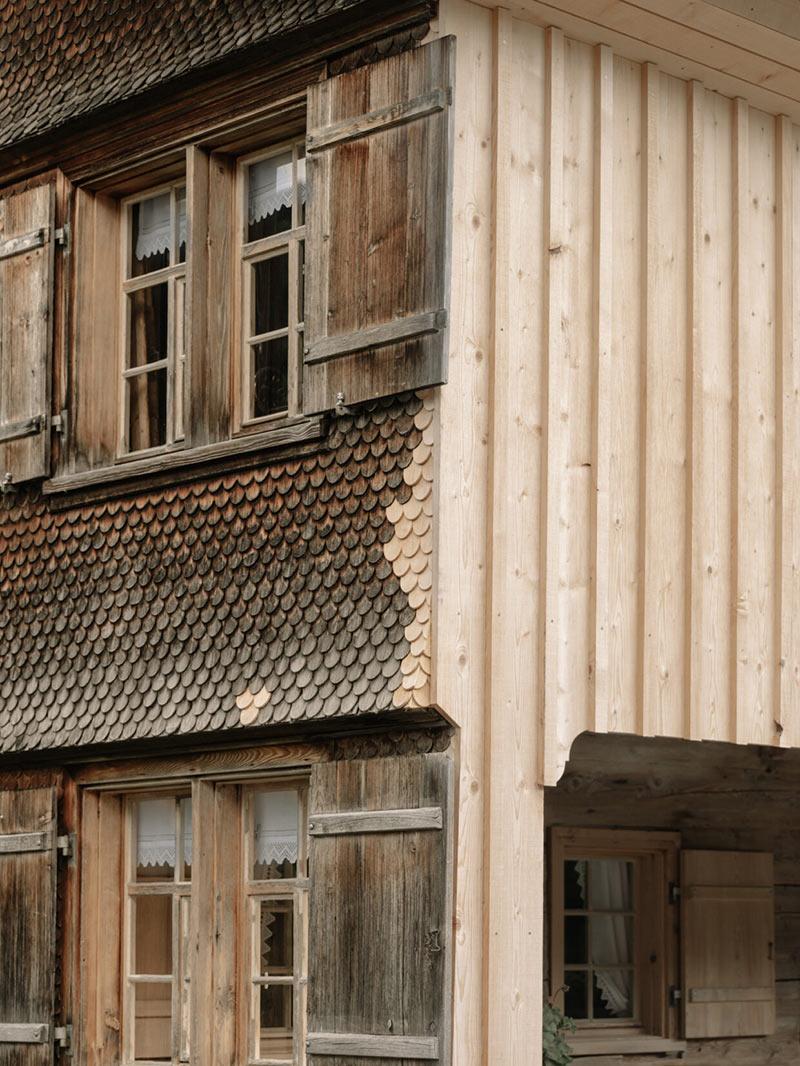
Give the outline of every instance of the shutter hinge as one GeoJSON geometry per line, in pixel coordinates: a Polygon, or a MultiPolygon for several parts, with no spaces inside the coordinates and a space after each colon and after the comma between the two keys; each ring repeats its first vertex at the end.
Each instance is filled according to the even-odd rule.
{"type": "Polygon", "coordinates": [[[71,833],[56,837],[56,846],[61,855],[67,858],[72,858],[74,854],[75,833],[71,833]]]}
{"type": "Polygon", "coordinates": [[[65,409],[50,418],[50,427],[52,431],[62,436],[66,435],[67,415],[67,410],[65,409]]]}
{"type": "Polygon", "coordinates": [[[353,409],[345,404],[345,394],[341,391],[336,394],[334,410],[337,416],[343,416],[353,414],[355,413],[353,409]]]}
{"type": "Polygon", "coordinates": [[[55,241],[57,245],[62,246],[65,250],[69,250],[70,240],[70,223],[65,223],[62,227],[55,230],[54,235],[55,241]]]}
{"type": "Polygon", "coordinates": [[[16,487],[13,483],[13,476],[10,471],[6,471],[0,479],[0,496],[4,496],[16,492],[16,487]]]}
{"type": "Polygon", "coordinates": [[[682,990],[675,986],[670,986],[669,991],[669,1007],[676,1007],[681,1001],[683,997],[682,990]]]}
{"type": "Polygon", "coordinates": [[[58,1047],[65,1050],[68,1054],[72,1055],[72,1025],[67,1025],[62,1027],[55,1027],[54,1032],[54,1038],[58,1047]]]}
{"type": "Polygon", "coordinates": [[[670,882],[669,885],[668,899],[670,904],[676,905],[680,902],[681,894],[680,886],[674,882],[670,882]]]}

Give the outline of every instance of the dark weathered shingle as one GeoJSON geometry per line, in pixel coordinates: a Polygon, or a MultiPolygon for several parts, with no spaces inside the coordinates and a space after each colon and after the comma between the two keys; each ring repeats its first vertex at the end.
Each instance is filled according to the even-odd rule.
{"type": "Polygon", "coordinates": [[[403,688],[410,647],[405,631],[418,615],[412,602],[418,581],[407,582],[387,558],[387,547],[400,536],[392,514],[416,499],[405,477],[425,443],[415,420],[423,406],[415,395],[382,402],[333,423],[324,447],[314,456],[55,512],[38,494],[0,497],[0,752],[33,751],[382,712],[398,707],[394,693],[403,688]]]}
{"type": "Polygon", "coordinates": [[[358,7],[369,7],[367,0],[0,0],[0,145],[10,145],[111,103],[117,102],[249,47],[304,28],[313,34],[313,27],[327,17],[358,7]]]}

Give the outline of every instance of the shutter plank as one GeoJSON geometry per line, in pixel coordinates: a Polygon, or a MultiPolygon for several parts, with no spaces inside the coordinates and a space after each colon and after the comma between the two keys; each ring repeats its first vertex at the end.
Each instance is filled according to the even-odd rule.
{"type": "Polygon", "coordinates": [[[54,1005],[56,911],[55,790],[50,787],[16,791],[0,791],[0,829],[4,836],[34,836],[45,834],[51,844],[46,849],[0,853],[0,975],[0,1066],[50,1066],[54,1058],[54,1046],[50,1039],[54,1005]]]}
{"type": "Polygon", "coordinates": [[[47,429],[50,389],[50,355],[52,343],[55,186],[50,182],[7,195],[0,202],[0,432],[27,424],[31,432],[6,434],[6,442],[0,444],[0,476],[10,472],[14,484],[47,475],[49,460],[49,433],[47,429]]]}
{"type": "Polygon", "coordinates": [[[681,905],[682,909],[681,927],[685,1008],[685,1037],[706,1038],[768,1035],[775,1031],[773,856],[766,853],[684,851],[682,855],[681,905]]]}
{"type": "Polygon", "coordinates": [[[339,1056],[338,1066],[348,1066],[364,1056],[445,1060],[451,913],[449,866],[452,764],[445,754],[328,763],[313,768],[310,802],[315,825],[320,818],[347,820],[348,832],[312,836],[311,859],[309,1014],[308,1049],[313,1061],[329,1062],[328,1055],[339,1056]],[[389,814],[396,820],[394,832],[354,831],[352,818],[359,811],[367,821],[389,814]],[[431,809],[441,813],[444,832],[431,825],[431,809]]]}
{"type": "Polygon", "coordinates": [[[453,39],[444,39],[315,85],[309,88],[307,263],[305,327],[304,411],[309,414],[333,408],[340,392],[346,403],[357,403],[393,393],[442,383],[446,376],[446,360],[451,200],[453,39]]]}

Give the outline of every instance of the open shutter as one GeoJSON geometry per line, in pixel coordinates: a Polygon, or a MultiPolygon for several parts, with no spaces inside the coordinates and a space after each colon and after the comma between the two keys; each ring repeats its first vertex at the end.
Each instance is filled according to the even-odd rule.
{"type": "Polygon", "coordinates": [[[49,471],[49,379],[52,332],[55,187],[51,182],[0,197],[0,479],[9,474],[13,484],[45,476],[49,471]]]}
{"type": "Polygon", "coordinates": [[[772,1034],[775,1029],[773,856],[768,853],[683,851],[681,879],[682,918],[681,923],[685,1008],[685,1037],[691,1038],[734,1037],[772,1034]]]}
{"type": "Polygon", "coordinates": [[[333,1055],[338,1066],[360,1063],[363,1057],[448,1062],[451,951],[451,860],[452,762],[445,754],[328,763],[313,768],[310,799],[311,871],[309,954],[309,1049],[312,1064],[330,1063],[333,1055]]]}
{"type": "Polygon", "coordinates": [[[308,89],[306,274],[303,406],[308,415],[336,407],[338,396],[347,405],[402,391],[444,383],[446,376],[452,173],[452,100],[455,40],[450,37],[315,84],[308,89]]]}
{"type": "Polygon", "coordinates": [[[53,1027],[56,922],[56,845],[55,791],[52,787],[0,792],[0,976],[0,1066],[49,1066],[53,1063],[55,1034],[53,1027]]]}

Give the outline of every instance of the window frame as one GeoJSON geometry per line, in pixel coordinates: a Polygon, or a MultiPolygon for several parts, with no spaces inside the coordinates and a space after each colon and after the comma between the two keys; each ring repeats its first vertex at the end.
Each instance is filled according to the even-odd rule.
{"type": "Polygon", "coordinates": [[[634,883],[634,1016],[632,1020],[600,1019],[576,1020],[577,1032],[569,1036],[568,1042],[576,1055],[668,1050],[685,1046],[676,1041],[678,1026],[676,1005],[669,1003],[669,989],[678,985],[678,955],[679,909],[671,898],[669,886],[678,882],[680,835],[672,832],[584,828],[553,827],[550,832],[549,863],[549,971],[551,998],[560,1008],[564,1008],[564,941],[564,861],[583,859],[621,859],[636,863],[634,883]]]}
{"type": "Polygon", "coordinates": [[[187,406],[185,393],[177,400],[178,377],[185,391],[186,386],[187,349],[186,306],[189,258],[188,241],[184,261],[177,261],[179,238],[177,204],[179,191],[183,190],[186,207],[187,229],[189,224],[188,176],[184,173],[170,182],[147,187],[119,201],[120,295],[120,314],[118,331],[119,361],[118,423],[120,428],[116,462],[124,463],[136,461],[182,449],[185,438],[184,414],[187,406]],[[135,369],[130,367],[131,340],[129,298],[134,293],[166,282],[168,289],[167,334],[167,353],[165,359],[135,369]],[[129,277],[132,247],[134,205],[159,197],[166,193],[170,194],[170,221],[171,261],[168,266],[136,277],[129,277]],[[162,368],[167,372],[165,444],[131,451],[129,436],[130,390],[127,383],[137,377],[144,377],[162,368]],[[183,283],[183,302],[184,320],[180,333],[183,339],[182,354],[176,352],[179,327],[176,292],[179,281],[183,283]],[[181,434],[176,433],[178,402],[181,413],[181,434]],[[181,375],[177,372],[176,361],[183,362],[181,375]]]}
{"type": "Polygon", "coordinates": [[[248,173],[250,166],[291,151],[293,193],[298,189],[298,149],[304,145],[304,134],[298,131],[297,135],[236,157],[235,191],[236,263],[233,305],[235,309],[234,346],[232,373],[232,422],[231,433],[233,437],[269,430],[273,426],[282,425],[302,415],[302,375],[304,320],[302,310],[304,287],[304,253],[306,229],[305,221],[300,223],[299,197],[293,195],[291,228],[253,241],[248,240],[248,173]],[[258,417],[250,415],[252,395],[251,359],[254,345],[285,334],[288,338],[287,355],[288,402],[286,410],[258,417]],[[250,332],[254,311],[251,271],[254,264],[285,253],[288,257],[288,303],[287,328],[260,335],[250,332]]]}

